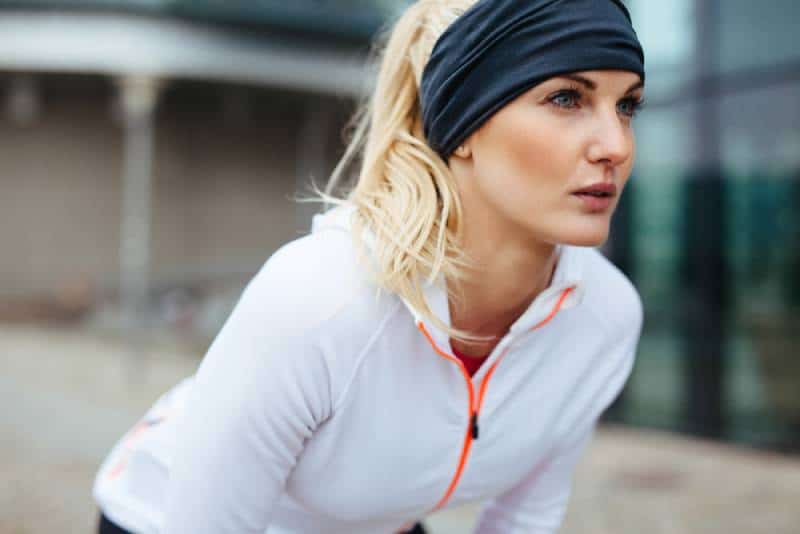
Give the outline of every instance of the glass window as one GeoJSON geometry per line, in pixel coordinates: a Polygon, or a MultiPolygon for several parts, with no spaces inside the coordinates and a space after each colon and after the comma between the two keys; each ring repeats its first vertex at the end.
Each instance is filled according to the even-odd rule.
{"type": "Polygon", "coordinates": [[[683,197],[686,178],[691,167],[691,139],[685,134],[691,129],[692,107],[687,103],[677,108],[648,109],[639,116],[634,124],[637,140],[637,161],[626,191],[632,197],[631,246],[633,253],[632,277],[643,299],[646,317],[636,365],[626,391],[625,416],[629,421],[654,426],[675,428],[680,426],[684,392],[682,358],[684,353],[680,333],[680,315],[682,303],[679,275],[681,251],[683,197]]]}
{"type": "Polygon", "coordinates": [[[800,216],[797,209],[800,192],[800,83],[789,83],[734,93],[721,98],[721,127],[723,163],[728,184],[727,207],[727,234],[731,301],[729,353],[730,361],[726,383],[729,402],[728,406],[733,436],[743,440],[772,445],[789,442],[792,432],[800,434],[800,333],[800,216]]]}
{"type": "Polygon", "coordinates": [[[627,194],[632,195],[629,247],[633,252],[631,275],[645,302],[646,321],[636,366],[626,391],[623,416],[632,422],[701,432],[706,420],[716,426],[715,413],[721,414],[720,437],[778,448],[800,443],[800,293],[800,119],[800,50],[795,39],[800,3],[790,0],[755,2],[747,0],[716,0],[720,13],[703,24],[719,24],[719,28],[695,28],[695,8],[704,0],[683,0],[661,4],[639,0],[630,2],[635,27],[645,49],[648,73],[646,98],[651,103],[636,120],[637,160],[627,194]],[[723,75],[718,82],[695,91],[690,81],[700,71],[695,63],[695,35],[719,35],[719,62],[710,68],[723,75]],[[707,327],[720,324],[722,334],[704,338],[707,327]],[[692,316],[708,319],[709,325],[692,326],[692,316]],[[696,366],[697,358],[722,358],[696,366]],[[700,123],[699,113],[718,124],[700,123]],[[688,229],[686,220],[703,226],[688,229]],[[705,269],[720,257],[720,264],[705,269]]]}
{"type": "Polygon", "coordinates": [[[687,83],[693,74],[692,66],[694,43],[693,0],[672,0],[668,2],[654,2],[650,0],[632,0],[628,3],[634,27],[645,53],[645,63],[647,74],[647,95],[651,97],[667,94],[687,83]]]}
{"type": "Polygon", "coordinates": [[[718,0],[720,28],[720,70],[725,73],[748,68],[762,68],[786,63],[800,59],[800,46],[798,46],[798,28],[800,24],[800,3],[795,0],[774,0],[764,1],[742,0],[718,0]]]}

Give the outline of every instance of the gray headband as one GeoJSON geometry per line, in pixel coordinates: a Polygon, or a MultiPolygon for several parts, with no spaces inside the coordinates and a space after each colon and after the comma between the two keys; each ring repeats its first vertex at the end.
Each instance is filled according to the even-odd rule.
{"type": "Polygon", "coordinates": [[[437,41],[422,76],[420,95],[424,132],[429,145],[446,161],[452,152],[493,114],[508,102],[539,83],[559,74],[584,70],[618,69],[636,72],[644,81],[644,53],[632,26],[629,12],[620,0],[479,0],[447,28],[437,41]]]}

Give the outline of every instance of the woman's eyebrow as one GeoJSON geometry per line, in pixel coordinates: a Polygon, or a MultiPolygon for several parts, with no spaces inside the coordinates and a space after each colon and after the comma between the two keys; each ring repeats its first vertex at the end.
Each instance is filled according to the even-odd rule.
{"type": "Polygon", "coordinates": [[[625,94],[629,93],[637,89],[645,87],[644,86],[644,81],[640,79],[640,80],[635,83],[630,87],[626,90],[625,94]]]}
{"type": "MultiPolygon", "coordinates": [[[[597,88],[597,84],[593,81],[589,79],[579,75],[575,74],[564,74],[557,77],[569,79],[580,83],[586,87],[590,90],[594,90],[597,88]]],[[[635,90],[644,86],[644,82],[640,79],[629,87],[625,92],[625,94],[629,93],[635,90]]]]}

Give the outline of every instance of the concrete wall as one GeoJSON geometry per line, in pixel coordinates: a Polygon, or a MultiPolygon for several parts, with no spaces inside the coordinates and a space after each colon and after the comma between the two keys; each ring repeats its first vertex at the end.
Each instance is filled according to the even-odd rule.
{"type": "MultiPolygon", "coordinates": [[[[299,207],[289,199],[311,171],[318,181],[327,176],[343,148],[340,132],[355,103],[347,100],[225,85],[183,82],[165,88],[156,116],[152,217],[152,281],[156,285],[182,280],[199,280],[248,274],[256,269],[279,245],[308,228],[311,208],[299,207]]],[[[7,112],[0,122],[0,295],[42,294],[85,278],[102,289],[114,291],[118,283],[123,129],[115,105],[115,88],[109,80],[101,78],[51,76],[37,79],[40,109],[35,120],[28,125],[15,123],[7,112]]]]}

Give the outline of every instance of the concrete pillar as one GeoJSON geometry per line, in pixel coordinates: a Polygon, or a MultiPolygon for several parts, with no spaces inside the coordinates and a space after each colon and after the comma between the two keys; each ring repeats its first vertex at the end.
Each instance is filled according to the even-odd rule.
{"type": "Polygon", "coordinates": [[[119,255],[120,271],[120,302],[125,326],[133,328],[142,324],[149,290],[149,275],[151,252],[151,218],[152,174],[154,143],[154,118],[158,99],[162,85],[159,80],[150,77],[124,76],[115,80],[118,91],[118,110],[123,127],[122,202],[119,255]]]}

